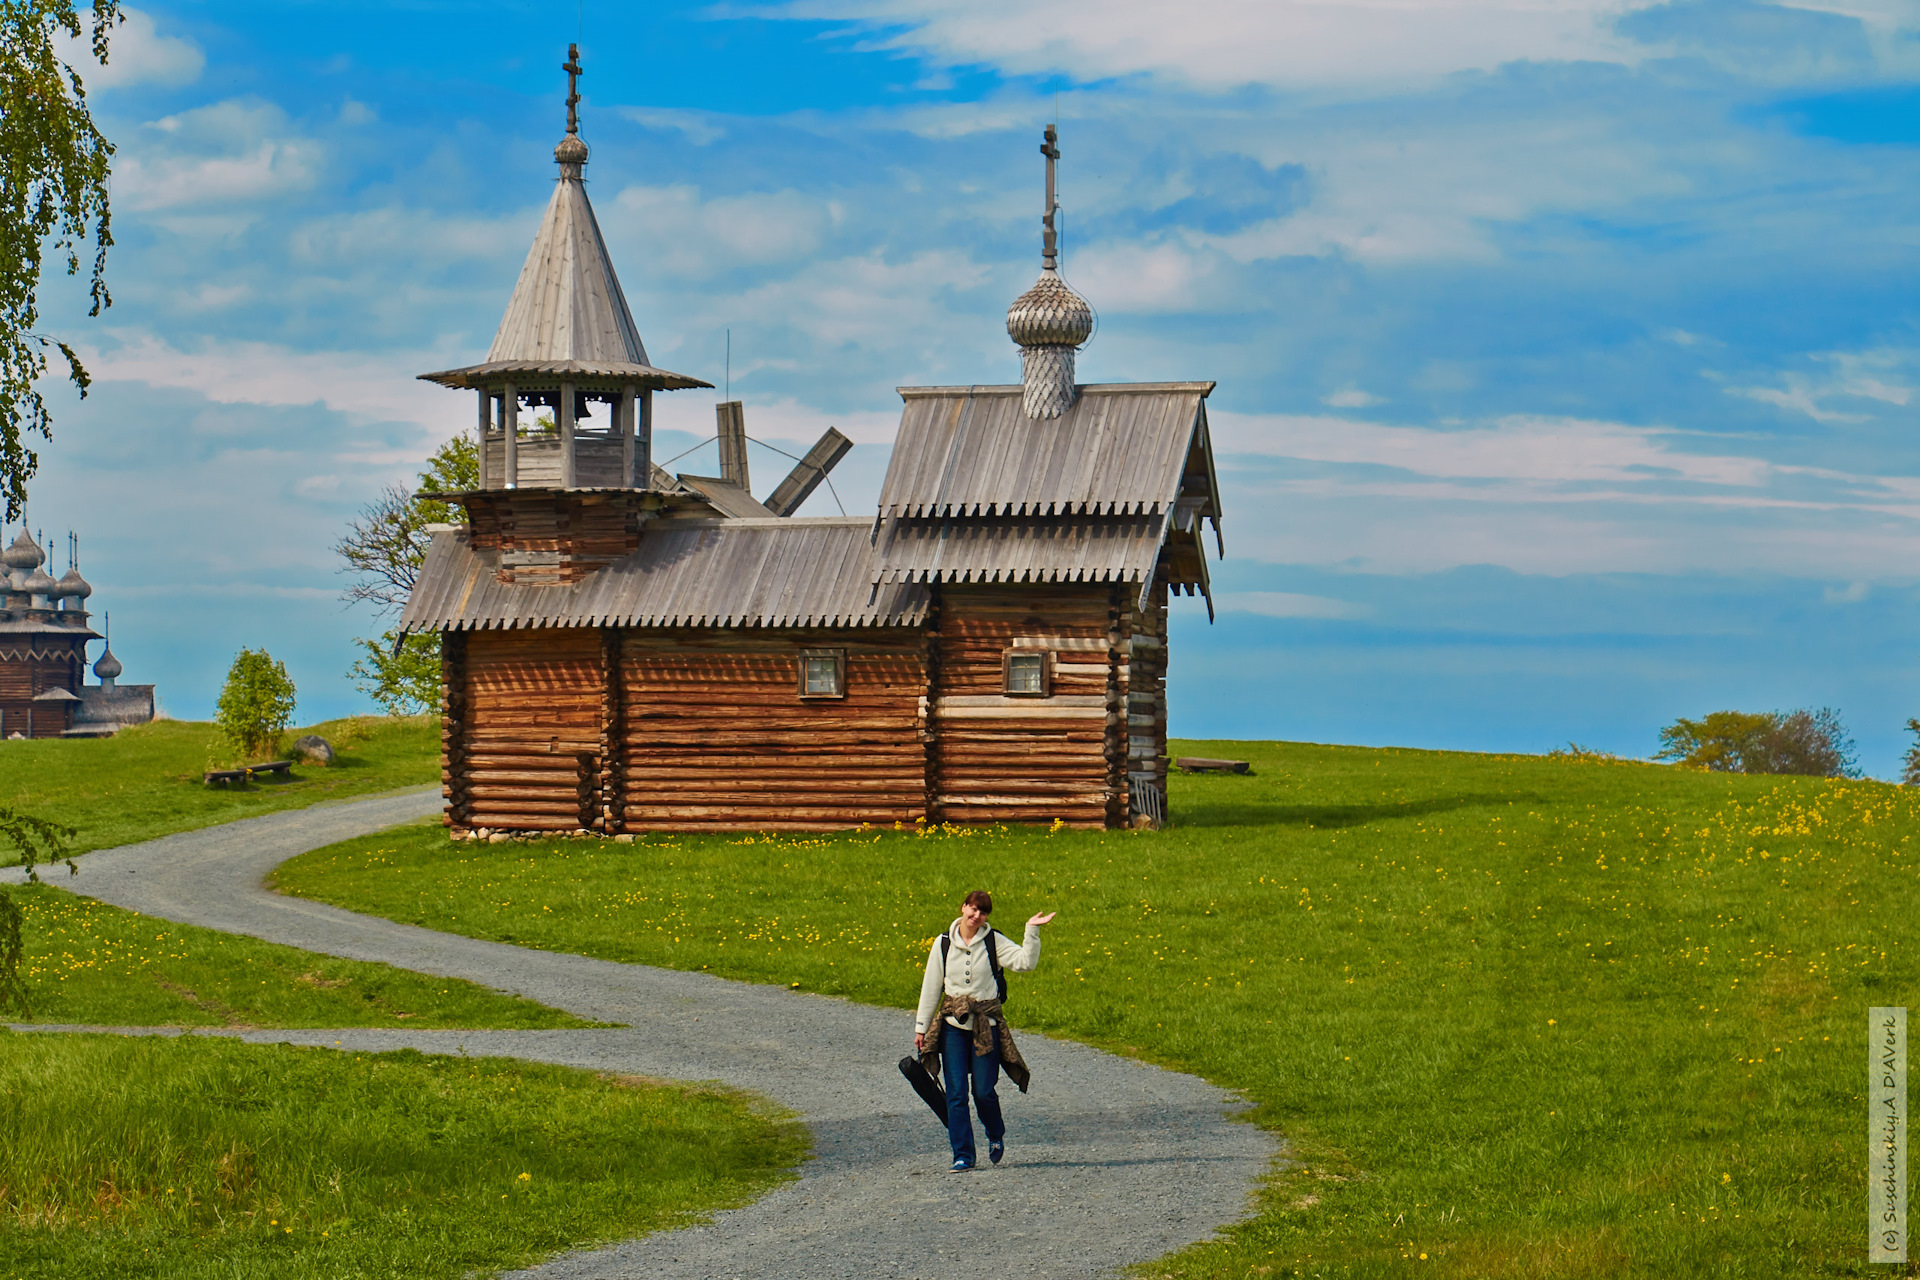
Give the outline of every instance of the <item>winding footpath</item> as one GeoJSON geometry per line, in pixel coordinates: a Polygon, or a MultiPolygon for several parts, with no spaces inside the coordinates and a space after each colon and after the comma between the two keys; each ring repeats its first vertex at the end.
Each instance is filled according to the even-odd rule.
{"type": "Polygon", "coordinates": [[[408,926],[270,892],[262,882],[276,864],[299,853],[439,812],[437,788],[290,811],[84,855],[71,879],[59,865],[42,874],[49,884],[132,910],[324,953],[472,981],[624,1028],[534,1031],[271,1030],[223,1032],[250,1041],[507,1056],[613,1072],[722,1083],[765,1095],[800,1114],[812,1131],[813,1155],[794,1182],[706,1224],[563,1256],[515,1276],[544,1280],[933,1279],[974,1272],[1050,1278],[1103,1276],[1193,1243],[1246,1215],[1251,1193],[1277,1153],[1270,1135],[1231,1117],[1246,1104],[1202,1080],[1029,1032],[1019,1041],[1035,1075],[1030,1095],[1001,1085],[1010,1128],[1006,1163],[968,1175],[948,1175],[945,1132],[908,1088],[894,1065],[912,1042],[907,1014],[709,976],[520,948],[408,926]]]}

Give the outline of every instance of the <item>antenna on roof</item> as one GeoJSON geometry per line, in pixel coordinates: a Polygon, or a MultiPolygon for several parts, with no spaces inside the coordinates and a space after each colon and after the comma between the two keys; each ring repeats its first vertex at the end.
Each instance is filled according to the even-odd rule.
{"type": "Polygon", "coordinates": [[[578,124],[577,105],[581,99],[577,89],[577,80],[584,70],[579,64],[579,51],[577,43],[570,43],[568,60],[562,67],[569,75],[569,93],[567,99],[568,116],[567,131],[568,135],[578,135],[578,124]]]}

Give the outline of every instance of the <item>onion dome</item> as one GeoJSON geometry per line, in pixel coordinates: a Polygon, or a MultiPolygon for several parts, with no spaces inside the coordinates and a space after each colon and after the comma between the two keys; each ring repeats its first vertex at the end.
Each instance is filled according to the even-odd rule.
{"type": "Polygon", "coordinates": [[[104,682],[116,679],[123,673],[123,666],[113,654],[109,647],[93,665],[93,674],[104,682]]]}
{"type": "Polygon", "coordinates": [[[1007,314],[1007,331],[1015,343],[1023,347],[1049,345],[1079,346],[1092,335],[1094,324],[1093,312],[1089,304],[1059,277],[1057,270],[1045,269],[1031,288],[1014,301],[1007,314]]]}
{"type": "Polygon", "coordinates": [[[1029,419],[1059,419],[1073,404],[1078,394],[1075,382],[1075,353],[1093,334],[1095,319],[1091,306],[1057,275],[1059,252],[1055,215],[1058,208],[1055,165],[1059,157],[1056,128],[1049,124],[1040,150],[1046,158],[1046,200],[1043,218],[1043,269],[1035,285],[1014,301],[1007,314],[1007,332],[1021,350],[1023,366],[1023,407],[1029,419]]]}
{"type": "Polygon", "coordinates": [[[76,602],[76,607],[87,599],[92,593],[91,585],[72,567],[59,580],[53,593],[56,598],[63,598],[76,602]]]}
{"type": "Polygon", "coordinates": [[[21,589],[30,594],[45,597],[52,596],[57,589],[57,582],[41,568],[35,567],[30,571],[21,585],[21,589]]]}
{"type": "Polygon", "coordinates": [[[24,526],[11,545],[0,553],[0,563],[10,570],[30,571],[38,567],[45,559],[43,551],[33,540],[24,526]]]}
{"type": "Polygon", "coordinates": [[[554,156],[557,163],[566,164],[583,165],[588,161],[589,149],[582,139],[574,134],[569,134],[555,147],[554,156]]]}

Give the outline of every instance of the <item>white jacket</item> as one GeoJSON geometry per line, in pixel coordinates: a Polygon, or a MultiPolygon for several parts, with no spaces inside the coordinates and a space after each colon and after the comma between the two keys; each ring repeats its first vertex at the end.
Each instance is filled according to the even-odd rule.
{"type": "MultiPolygon", "coordinates": [[[[998,999],[998,991],[986,951],[988,936],[996,937],[998,961],[1004,971],[1023,972],[1036,968],[1040,951],[1039,926],[1026,925],[1023,945],[1016,945],[1004,934],[995,933],[986,925],[977,930],[971,944],[962,940],[959,930],[960,921],[957,917],[945,934],[950,941],[946,965],[942,973],[940,938],[933,941],[926,967],[915,1023],[916,1035],[926,1032],[943,995],[970,996],[987,1001],[998,999]]],[[[970,1019],[945,1021],[963,1029],[970,1029],[970,1019]]]]}

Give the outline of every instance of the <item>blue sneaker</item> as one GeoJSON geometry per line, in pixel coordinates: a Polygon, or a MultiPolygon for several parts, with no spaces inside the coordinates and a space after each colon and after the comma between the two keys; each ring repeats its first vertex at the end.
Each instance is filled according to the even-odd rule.
{"type": "Polygon", "coordinates": [[[1001,1162],[1005,1152],[1004,1141],[992,1141],[989,1146],[989,1159],[992,1164],[997,1165],[1001,1162]]]}
{"type": "Polygon", "coordinates": [[[964,1159],[955,1159],[949,1172],[956,1173],[971,1171],[972,1167],[971,1163],[964,1159]]]}

